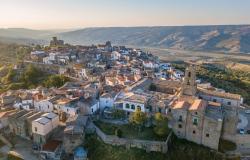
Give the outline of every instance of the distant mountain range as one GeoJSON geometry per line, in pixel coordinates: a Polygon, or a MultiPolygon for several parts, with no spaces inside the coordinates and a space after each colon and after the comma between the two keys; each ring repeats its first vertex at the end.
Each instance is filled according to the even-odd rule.
{"type": "Polygon", "coordinates": [[[85,45],[90,44],[104,43],[106,41],[110,40],[113,44],[124,45],[131,45],[141,47],[155,47],[177,49],[205,51],[212,51],[236,53],[250,53],[250,25],[222,25],[218,26],[170,26],[148,27],[111,27],[89,28],[81,29],[73,31],[62,32],[52,31],[43,31],[23,29],[0,29],[0,42],[2,37],[14,39],[30,39],[37,40],[48,43],[51,37],[55,35],[64,40],[68,43],[77,44],[81,44],[85,45]]]}

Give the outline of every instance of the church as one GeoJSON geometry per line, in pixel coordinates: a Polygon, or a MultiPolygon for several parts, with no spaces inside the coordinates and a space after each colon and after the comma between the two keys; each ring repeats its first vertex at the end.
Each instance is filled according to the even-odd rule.
{"type": "Polygon", "coordinates": [[[196,72],[194,64],[190,64],[185,71],[185,76],[182,85],[181,90],[177,96],[176,100],[171,105],[168,110],[168,114],[170,118],[169,126],[178,137],[209,147],[213,149],[218,150],[219,142],[220,138],[234,142],[235,142],[235,136],[237,131],[238,115],[238,110],[242,101],[242,97],[240,95],[216,91],[203,88],[197,86],[196,79],[196,72]]]}

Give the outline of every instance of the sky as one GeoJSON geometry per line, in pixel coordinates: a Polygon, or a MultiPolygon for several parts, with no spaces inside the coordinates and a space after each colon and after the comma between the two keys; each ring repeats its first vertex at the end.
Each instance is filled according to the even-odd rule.
{"type": "Polygon", "coordinates": [[[212,25],[235,24],[250,24],[250,0],[0,0],[0,28],[20,28],[43,29],[67,29],[93,27],[128,26],[172,26],[195,25],[212,25]]]}

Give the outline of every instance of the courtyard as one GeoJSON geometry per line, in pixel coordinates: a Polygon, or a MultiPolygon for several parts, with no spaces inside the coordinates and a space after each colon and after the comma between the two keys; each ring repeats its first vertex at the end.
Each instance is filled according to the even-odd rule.
{"type": "MultiPolygon", "coordinates": [[[[94,121],[95,125],[100,128],[103,132],[109,135],[114,135],[116,130],[119,129],[121,130],[122,134],[122,138],[136,139],[147,140],[163,141],[167,139],[167,136],[162,137],[157,136],[154,132],[154,128],[152,127],[142,127],[144,128],[140,131],[139,132],[138,128],[130,124],[126,124],[120,125],[108,123],[100,121],[94,121]]],[[[169,129],[167,134],[165,135],[167,135],[170,133],[170,129],[169,129]]]]}

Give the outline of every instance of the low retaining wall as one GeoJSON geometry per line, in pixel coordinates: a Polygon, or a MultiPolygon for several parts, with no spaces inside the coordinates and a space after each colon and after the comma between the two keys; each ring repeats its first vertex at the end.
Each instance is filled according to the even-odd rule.
{"type": "Polygon", "coordinates": [[[166,141],[159,141],[141,140],[136,139],[120,138],[119,137],[112,135],[107,135],[103,132],[96,126],[93,123],[93,126],[95,129],[96,134],[101,138],[104,143],[117,146],[124,146],[129,149],[130,148],[132,147],[142,149],[147,151],[148,152],[154,151],[157,152],[167,153],[168,149],[168,143],[172,134],[172,131],[169,135],[166,141]]]}
{"type": "Polygon", "coordinates": [[[237,134],[236,137],[236,143],[238,148],[241,149],[248,149],[250,154],[250,135],[248,134],[237,134]]]}

